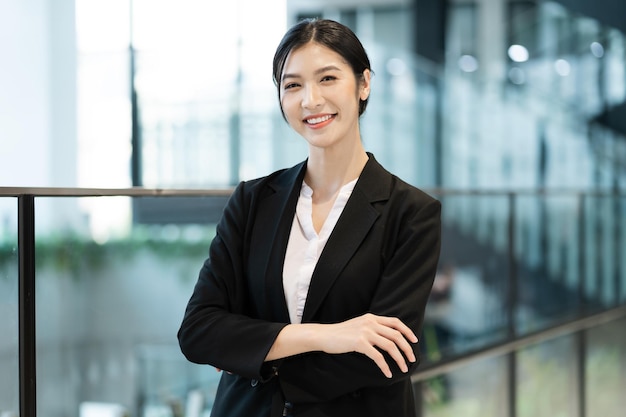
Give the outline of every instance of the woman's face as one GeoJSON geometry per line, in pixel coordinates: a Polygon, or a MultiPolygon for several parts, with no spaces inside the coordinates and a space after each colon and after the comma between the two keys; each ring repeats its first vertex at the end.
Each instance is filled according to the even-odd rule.
{"type": "Polygon", "coordinates": [[[312,42],[290,52],[284,66],[280,87],[280,102],[287,121],[293,129],[306,139],[310,147],[328,148],[347,141],[360,140],[358,120],[359,116],[359,99],[364,100],[368,97],[370,85],[370,73],[367,69],[359,83],[350,65],[336,52],[318,43],[312,42]]]}

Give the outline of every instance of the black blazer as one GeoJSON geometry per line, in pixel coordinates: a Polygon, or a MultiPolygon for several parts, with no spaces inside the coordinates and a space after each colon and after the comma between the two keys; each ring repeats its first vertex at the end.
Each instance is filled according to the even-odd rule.
{"type": "MultiPolygon", "coordinates": [[[[230,197],[185,313],[178,335],[181,351],[192,362],[212,365],[225,371],[221,378],[211,416],[224,417],[282,416],[286,403],[294,416],[328,416],[393,417],[415,416],[414,399],[409,375],[419,362],[419,346],[413,345],[418,362],[410,366],[409,374],[403,374],[392,359],[386,356],[394,377],[387,379],[371,359],[357,352],[337,355],[313,352],[265,363],[264,359],[278,334],[290,320],[282,287],[282,269],[292,222],[306,166],[305,161],[293,168],[275,172],[267,177],[240,183],[230,197]]],[[[438,201],[386,171],[371,155],[321,255],[312,277],[301,322],[336,323],[370,312],[375,314],[398,317],[419,336],[423,320],[425,307],[434,279],[440,251],[440,205],[438,201]]]]}

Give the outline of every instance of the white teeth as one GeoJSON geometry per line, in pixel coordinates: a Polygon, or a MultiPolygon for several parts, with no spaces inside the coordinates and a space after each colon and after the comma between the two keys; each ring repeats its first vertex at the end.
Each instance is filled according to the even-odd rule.
{"type": "Polygon", "coordinates": [[[333,116],[331,115],[325,115],[327,116],[317,117],[319,118],[308,119],[305,121],[309,124],[318,124],[328,120],[333,116]]]}

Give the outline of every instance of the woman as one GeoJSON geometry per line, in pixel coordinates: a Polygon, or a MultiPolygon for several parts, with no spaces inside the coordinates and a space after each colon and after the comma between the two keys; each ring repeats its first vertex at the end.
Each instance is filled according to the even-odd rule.
{"type": "Polygon", "coordinates": [[[347,27],[330,20],[306,20],[295,25],[284,36],[274,56],[274,77],[284,118],[308,143],[309,159],[295,166],[237,186],[226,207],[187,309],[178,336],[182,351],[191,362],[213,365],[223,371],[211,416],[225,417],[278,416],[413,416],[415,412],[410,374],[417,365],[419,349],[416,334],[420,331],[439,256],[440,236],[440,202],[388,173],[362,146],[358,119],[368,106],[371,72],[369,60],[359,40],[347,27]]]}

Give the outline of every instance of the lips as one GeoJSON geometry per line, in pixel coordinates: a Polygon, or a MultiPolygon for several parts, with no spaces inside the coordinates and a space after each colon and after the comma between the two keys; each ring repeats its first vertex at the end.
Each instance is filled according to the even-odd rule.
{"type": "Polygon", "coordinates": [[[326,125],[337,115],[335,114],[326,114],[324,115],[317,115],[303,119],[305,120],[302,121],[311,127],[321,127],[326,125]]]}

